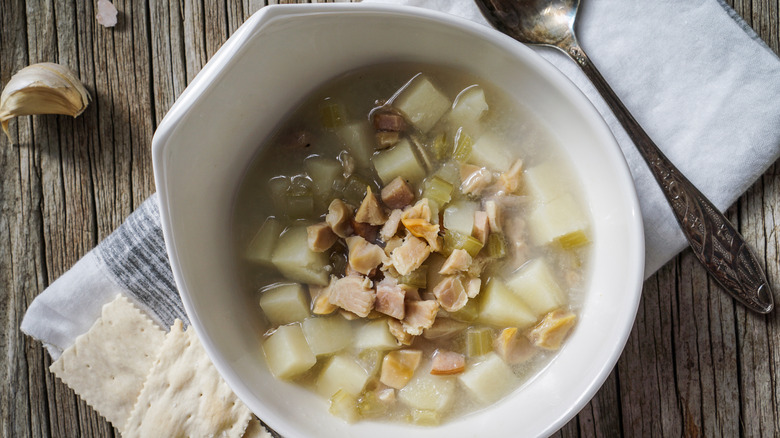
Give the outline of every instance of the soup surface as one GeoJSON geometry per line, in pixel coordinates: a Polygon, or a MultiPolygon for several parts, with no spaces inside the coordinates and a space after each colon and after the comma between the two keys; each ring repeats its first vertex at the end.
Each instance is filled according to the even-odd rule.
{"type": "Polygon", "coordinates": [[[238,190],[234,214],[236,262],[246,293],[256,294],[259,316],[266,330],[261,348],[272,375],[306,386],[329,401],[330,412],[350,422],[368,419],[393,420],[431,426],[494,403],[526,382],[550,361],[576,323],[578,302],[584,287],[591,236],[586,206],[582,205],[573,172],[545,127],[527,110],[512,103],[499,89],[470,75],[435,66],[404,64],[368,67],[333,80],[310,95],[261,147],[238,190]]]}

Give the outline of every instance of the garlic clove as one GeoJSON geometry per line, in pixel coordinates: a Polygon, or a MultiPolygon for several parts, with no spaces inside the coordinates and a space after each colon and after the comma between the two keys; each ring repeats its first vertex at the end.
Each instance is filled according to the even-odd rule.
{"type": "Polygon", "coordinates": [[[8,129],[9,120],[18,116],[48,114],[61,114],[75,117],[81,114],[86,108],[90,100],[90,96],[86,89],[69,68],[63,65],[52,63],[37,63],[24,68],[11,77],[0,95],[0,124],[7,137],[12,141],[8,129]]]}

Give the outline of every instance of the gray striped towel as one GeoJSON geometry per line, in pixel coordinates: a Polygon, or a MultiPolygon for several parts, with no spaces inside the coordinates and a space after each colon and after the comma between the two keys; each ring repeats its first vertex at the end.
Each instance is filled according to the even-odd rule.
{"type": "Polygon", "coordinates": [[[63,351],[74,343],[76,337],[86,332],[100,316],[103,305],[113,300],[119,292],[124,294],[163,328],[168,329],[178,317],[188,325],[188,319],[174,281],[164,243],[160,220],[158,198],[156,194],[150,197],[114,232],[53,283],[31,303],[21,325],[22,331],[43,342],[55,361],[63,351]]]}

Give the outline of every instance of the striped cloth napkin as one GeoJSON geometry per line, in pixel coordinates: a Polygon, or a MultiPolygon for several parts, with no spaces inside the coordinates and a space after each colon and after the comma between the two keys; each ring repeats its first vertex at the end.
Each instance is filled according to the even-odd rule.
{"type": "MultiPolygon", "coordinates": [[[[584,0],[579,29],[581,40],[606,78],[650,134],[681,169],[720,209],[730,206],[780,155],[780,61],[728,6],[715,0],[584,0]]],[[[188,321],[165,253],[157,196],[153,195],[124,222],[124,224],[33,300],[21,325],[22,331],[43,343],[54,360],[99,318],[102,306],[113,299],[118,292],[126,295],[162,327],[170,327],[176,318],[188,321]]],[[[538,51],[567,75],[590,97],[612,128],[626,155],[639,190],[646,227],[649,275],[686,246],[657,187],[612,114],[573,63],[553,50],[538,51]]],[[[402,3],[438,9],[485,23],[470,0],[398,0],[402,3]]]]}

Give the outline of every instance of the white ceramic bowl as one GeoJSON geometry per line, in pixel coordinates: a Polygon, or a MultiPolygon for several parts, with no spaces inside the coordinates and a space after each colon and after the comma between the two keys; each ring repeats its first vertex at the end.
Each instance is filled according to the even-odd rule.
{"type": "Polygon", "coordinates": [[[220,49],[166,115],[153,138],[154,171],[160,199],[164,236],[176,281],[190,319],[216,367],[238,396],[261,418],[286,437],[492,437],[546,436],[552,433],[574,416],[595,394],[615,364],[629,335],[640,297],[644,251],[641,219],[632,179],[614,137],[588,100],[557,70],[526,47],[493,30],[452,16],[420,9],[365,4],[270,6],[253,15],[220,49]],[[487,79],[527,106],[551,129],[574,162],[593,221],[593,261],[587,293],[576,328],[552,363],[528,383],[491,407],[433,428],[365,421],[350,426],[327,413],[327,402],[298,386],[273,379],[266,368],[260,347],[256,303],[239,290],[231,258],[230,219],[235,192],[246,167],[262,142],[287,112],[324,81],[354,68],[397,60],[445,64],[487,79]]]}

